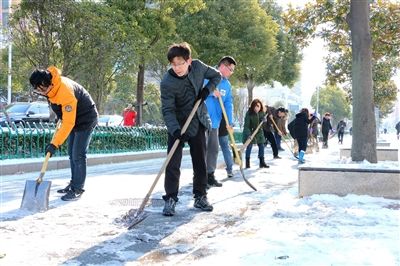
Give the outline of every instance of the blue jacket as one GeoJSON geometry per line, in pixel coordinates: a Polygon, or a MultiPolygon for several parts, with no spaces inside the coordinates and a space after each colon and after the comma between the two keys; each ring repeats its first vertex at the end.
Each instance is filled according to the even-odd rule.
{"type": "MultiPolygon", "coordinates": [[[[232,94],[231,85],[228,79],[222,78],[220,82],[217,86],[217,89],[220,91],[222,100],[228,117],[229,125],[233,126],[233,101],[232,94]]],[[[219,128],[220,122],[223,117],[222,110],[218,98],[213,95],[213,93],[210,93],[205,102],[206,104],[211,121],[211,127],[214,129],[219,128]]],[[[205,79],[205,84],[207,81],[205,79]]]]}

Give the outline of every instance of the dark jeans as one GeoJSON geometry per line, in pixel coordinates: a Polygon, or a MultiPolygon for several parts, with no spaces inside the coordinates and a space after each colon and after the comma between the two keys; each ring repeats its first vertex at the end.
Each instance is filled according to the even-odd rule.
{"type": "Polygon", "coordinates": [[[340,143],[344,143],[343,142],[344,131],[338,131],[338,140],[340,143]]]}
{"type": "Polygon", "coordinates": [[[267,141],[265,142],[268,143],[268,141],[271,145],[271,146],[273,153],[273,157],[278,156],[278,148],[276,143],[275,138],[272,132],[268,131],[265,131],[264,129],[264,137],[265,137],[267,141]]]}
{"type": "MultiPolygon", "coordinates": [[[[258,158],[264,158],[264,145],[265,144],[261,143],[256,144],[258,145],[258,158]]],[[[246,158],[250,158],[251,153],[253,144],[250,143],[247,147],[246,150],[246,158]]]]}
{"type": "MultiPolygon", "coordinates": [[[[193,193],[196,197],[206,195],[207,179],[206,156],[206,130],[204,126],[200,126],[196,136],[190,138],[188,142],[190,149],[194,174],[193,179],[193,193]]],[[[169,163],[166,168],[164,186],[166,193],[167,194],[163,199],[173,197],[176,201],[179,189],[180,171],[183,145],[178,145],[178,146],[171,158],[169,163]]],[[[175,141],[174,137],[168,134],[168,153],[169,153],[175,141]]]]}
{"type": "Polygon", "coordinates": [[[274,132],[275,139],[276,141],[276,145],[279,151],[279,149],[282,149],[281,144],[281,135],[280,135],[276,132],[274,132]]]}
{"type": "Polygon", "coordinates": [[[68,151],[71,169],[71,189],[83,189],[86,177],[86,173],[87,159],[86,155],[87,153],[93,129],[88,130],[78,131],[72,130],[68,138],[68,151]]]}

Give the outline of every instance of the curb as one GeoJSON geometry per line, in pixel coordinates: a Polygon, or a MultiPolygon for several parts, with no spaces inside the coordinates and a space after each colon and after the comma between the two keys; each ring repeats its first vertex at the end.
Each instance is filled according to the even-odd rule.
{"type": "MultiPolygon", "coordinates": [[[[167,157],[166,149],[162,151],[158,150],[157,151],[145,152],[131,152],[127,153],[105,154],[88,154],[87,159],[87,166],[91,166],[103,164],[124,163],[122,162],[145,160],[155,158],[167,157]]],[[[27,159],[14,159],[6,161],[1,162],[0,169],[0,175],[11,175],[32,172],[39,172],[43,164],[43,158],[36,158],[34,159],[30,159],[26,162],[23,161],[27,159]]],[[[70,168],[69,159],[66,155],[62,157],[57,157],[49,160],[47,170],[55,170],[70,168]]],[[[189,154],[189,148],[183,150],[183,155],[189,154]]]]}
{"type": "MultiPolygon", "coordinates": [[[[105,164],[123,163],[124,162],[133,161],[146,160],[154,158],[158,158],[167,157],[167,153],[166,150],[158,150],[154,151],[134,152],[107,154],[87,154],[87,166],[91,166],[105,164]]],[[[0,161],[0,176],[7,175],[11,175],[32,172],[39,172],[43,164],[43,158],[36,158],[32,159],[15,159],[0,161]]],[[[62,157],[56,157],[49,160],[47,170],[54,170],[65,169],[70,167],[69,160],[70,159],[66,156],[62,157]]],[[[189,147],[183,148],[183,155],[189,155],[190,151],[189,147]]],[[[237,144],[239,150],[243,144],[237,144]]]]}

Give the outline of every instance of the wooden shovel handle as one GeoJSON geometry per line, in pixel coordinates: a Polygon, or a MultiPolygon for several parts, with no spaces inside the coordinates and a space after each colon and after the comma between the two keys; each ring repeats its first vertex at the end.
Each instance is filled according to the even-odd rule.
{"type": "MultiPolygon", "coordinates": [[[[51,153],[49,151],[46,155],[46,156],[41,169],[40,174],[37,180],[36,181],[37,183],[41,183],[43,180],[43,178],[47,168],[49,159],[51,157],[51,153]]],[[[61,120],[59,120],[56,125],[55,130],[53,134],[51,142],[53,141],[56,134],[61,124],[61,120]]]]}

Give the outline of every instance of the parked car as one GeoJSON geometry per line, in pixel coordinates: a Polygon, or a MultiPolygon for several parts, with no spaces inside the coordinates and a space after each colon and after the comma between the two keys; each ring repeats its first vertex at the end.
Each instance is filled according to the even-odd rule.
{"type": "Polygon", "coordinates": [[[49,107],[47,102],[15,102],[6,107],[4,112],[0,112],[0,125],[5,126],[7,121],[16,123],[16,124],[20,123],[27,124],[25,123],[42,122],[49,122],[50,114],[49,107]]]}
{"type": "Polygon", "coordinates": [[[123,117],[119,115],[101,115],[99,116],[98,125],[101,126],[122,126],[123,124],[123,117]]]}

